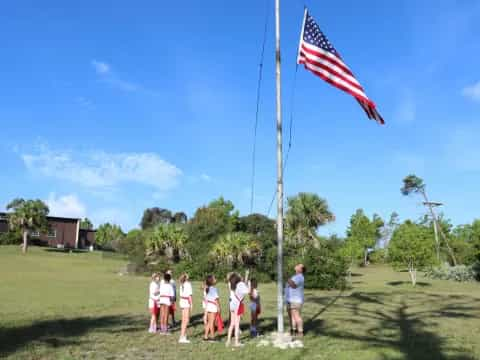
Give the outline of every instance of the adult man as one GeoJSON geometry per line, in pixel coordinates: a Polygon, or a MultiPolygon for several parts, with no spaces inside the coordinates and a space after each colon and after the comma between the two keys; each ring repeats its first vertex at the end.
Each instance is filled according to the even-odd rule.
{"type": "Polygon", "coordinates": [[[288,279],[286,287],[286,295],[287,309],[289,317],[291,327],[291,331],[292,335],[298,335],[299,337],[303,337],[303,320],[301,316],[301,311],[304,301],[304,276],[306,269],[303,264],[297,264],[295,267],[296,274],[289,279],[288,279]]]}

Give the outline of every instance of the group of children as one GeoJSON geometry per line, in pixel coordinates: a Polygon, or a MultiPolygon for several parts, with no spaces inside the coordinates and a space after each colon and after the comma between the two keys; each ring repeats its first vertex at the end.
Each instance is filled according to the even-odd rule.
{"type": "MultiPolygon", "coordinates": [[[[257,321],[261,311],[260,296],[257,288],[258,284],[255,279],[248,280],[248,272],[243,279],[238,273],[230,273],[227,277],[228,290],[230,294],[229,301],[229,325],[227,337],[227,347],[230,343],[233,335],[235,347],[243,346],[239,341],[240,329],[240,320],[245,311],[245,300],[250,299],[250,306],[251,320],[250,333],[252,337],[257,337],[257,321]]],[[[172,316],[172,325],[175,326],[176,296],[176,285],[171,271],[165,271],[162,279],[159,273],[153,273],[149,289],[149,308],[151,315],[149,333],[156,333],[159,325],[159,332],[164,335],[169,334],[168,318],[172,316]]],[[[203,285],[203,296],[202,305],[204,313],[203,319],[204,325],[204,341],[215,341],[215,334],[223,332],[223,320],[221,316],[221,305],[219,293],[216,287],[217,282],[214,275],[208,275],[203,285]]],[[[193,290],[188,275],[183,273],[178,280],[180,287],[179,295],[180,299],[179,303],[182,318],[179,342],[185,344],[190,343],[186,333],[193,307],[193,290]]]]}

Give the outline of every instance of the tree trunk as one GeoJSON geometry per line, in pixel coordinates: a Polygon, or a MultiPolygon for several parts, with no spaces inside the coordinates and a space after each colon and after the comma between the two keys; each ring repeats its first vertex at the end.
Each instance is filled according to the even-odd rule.
{"type": "Polygon", "coordinates": [[[22,252],[25,253],[27,252],[28,242],[28,232],[29,231],[25,230],[23,232],[23,241],[22,252]]]}
{"type": "Polygon", "coordinates": [[[368,250],[369,249],[365,249],[364,254],[364,264],[365,268],[367,266],[368,250]]]}
{"type": "Polygon", "coordinates": [[[416,284],[416,277],[417,273],[415,268],[411,267],[409,267],[409,272],[412,283],[412,284],[415,288],[416,284]]]}

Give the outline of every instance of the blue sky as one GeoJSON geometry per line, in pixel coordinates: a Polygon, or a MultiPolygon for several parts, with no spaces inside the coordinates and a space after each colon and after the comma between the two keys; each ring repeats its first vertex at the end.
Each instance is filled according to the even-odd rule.
{"type": "MultiPolygon", "coordinates": [[[[135,2],[93,1],[17,1],[4,4],[0,17],[2,66],[0,72],[0,152],[2,159],[0,202],[2,206],[15,197],[46,199],[54,215],[91,217],[96,225],[106,221],[120,223],[125,231],[138,225],[144,207],[159,206],[192,214],[197,207],[221,195],[233,201],[242,214],[249,213],[252,140],[258,65],[266,7],[265,1],[139,1],[135,2]]],[[[368,120],[353,99],[302,69],[298,69],[293,146],[284,182],[287,196],[302,191],[315,192],[327,199],[338,220],[321,232],[343,234],[353,211],[362,206],[369,215],[376,212],[385,217],[395,210],[403,218],[420,216],[424,212],[418,199],[400,196],[401,179],[412,171],[425,179],[432,199],[445,202],[444,213],[456,224],[469,222],[478,216],[480,165],[480,73],[478,69],[480,20],[480,4],[477,0],[370,1],[307,1],[310,11],[375,102],[387,123],[383,128],[368,120]]],[[[275,185],[275,163],[273,17],[270,13],[258,133],[255,211],[266,213],[275,185]]],[[[282,29],[284,118],[288,120],[296,51],[303,12],[302,1],[282,0],[282,29]]],[[[273,10],[273,2],[268,0],[269,10],[273,10]]]]}

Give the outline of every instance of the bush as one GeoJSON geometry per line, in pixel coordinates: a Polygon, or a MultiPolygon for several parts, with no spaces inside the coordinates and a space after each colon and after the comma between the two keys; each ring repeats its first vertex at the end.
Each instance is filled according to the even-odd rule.
{"type": "Polygon", "coordinates": [[[476,262],[476,263],[472,265],[472,270],[474,271],[476,280],[479,281],[480,281],[480,262],[476,262]]]}
{"type": "Polygon", "coordinates": [[[386,249],[375,249],[374,251],[369,254],[369,259],[370,263],[375,264],[384,264],[388,262],[387,253],[386,249]]]}
{"type": "Polygon", "coordinates": [[[310,288],[331,290],[332,289],[344,289],[347,284],[347,275],[348,265],[344,258],[340,255],[339,251],[336,251],[329,246],[322,246],[318,248],[309,247],[304,251],[304,256],[299,255],[300,251],[293,249],[288,249],[285,258],[285,268],[287,271],[285,279],[292,275],[293,267],[298,263],[302,263],[306,266],[305,287],[310,288]]]}
{"type": "Polygon", "coordinates": [[[445,263],[443,266],[437,267],[432,268],[425,273],[425,276],[434,279],[449,280],[461,282],[472,281],[476,279],[476,274],[473,266],[460,265],[456,266],[451,266],[445,263]]]}
{"type": "Polygon", "coordinates": [[[9,231],[4,233],[0,233],[0,245],[17,245],[22,243],[22,237],[20,233],[18,232],[13,231],[9,231]]]}

